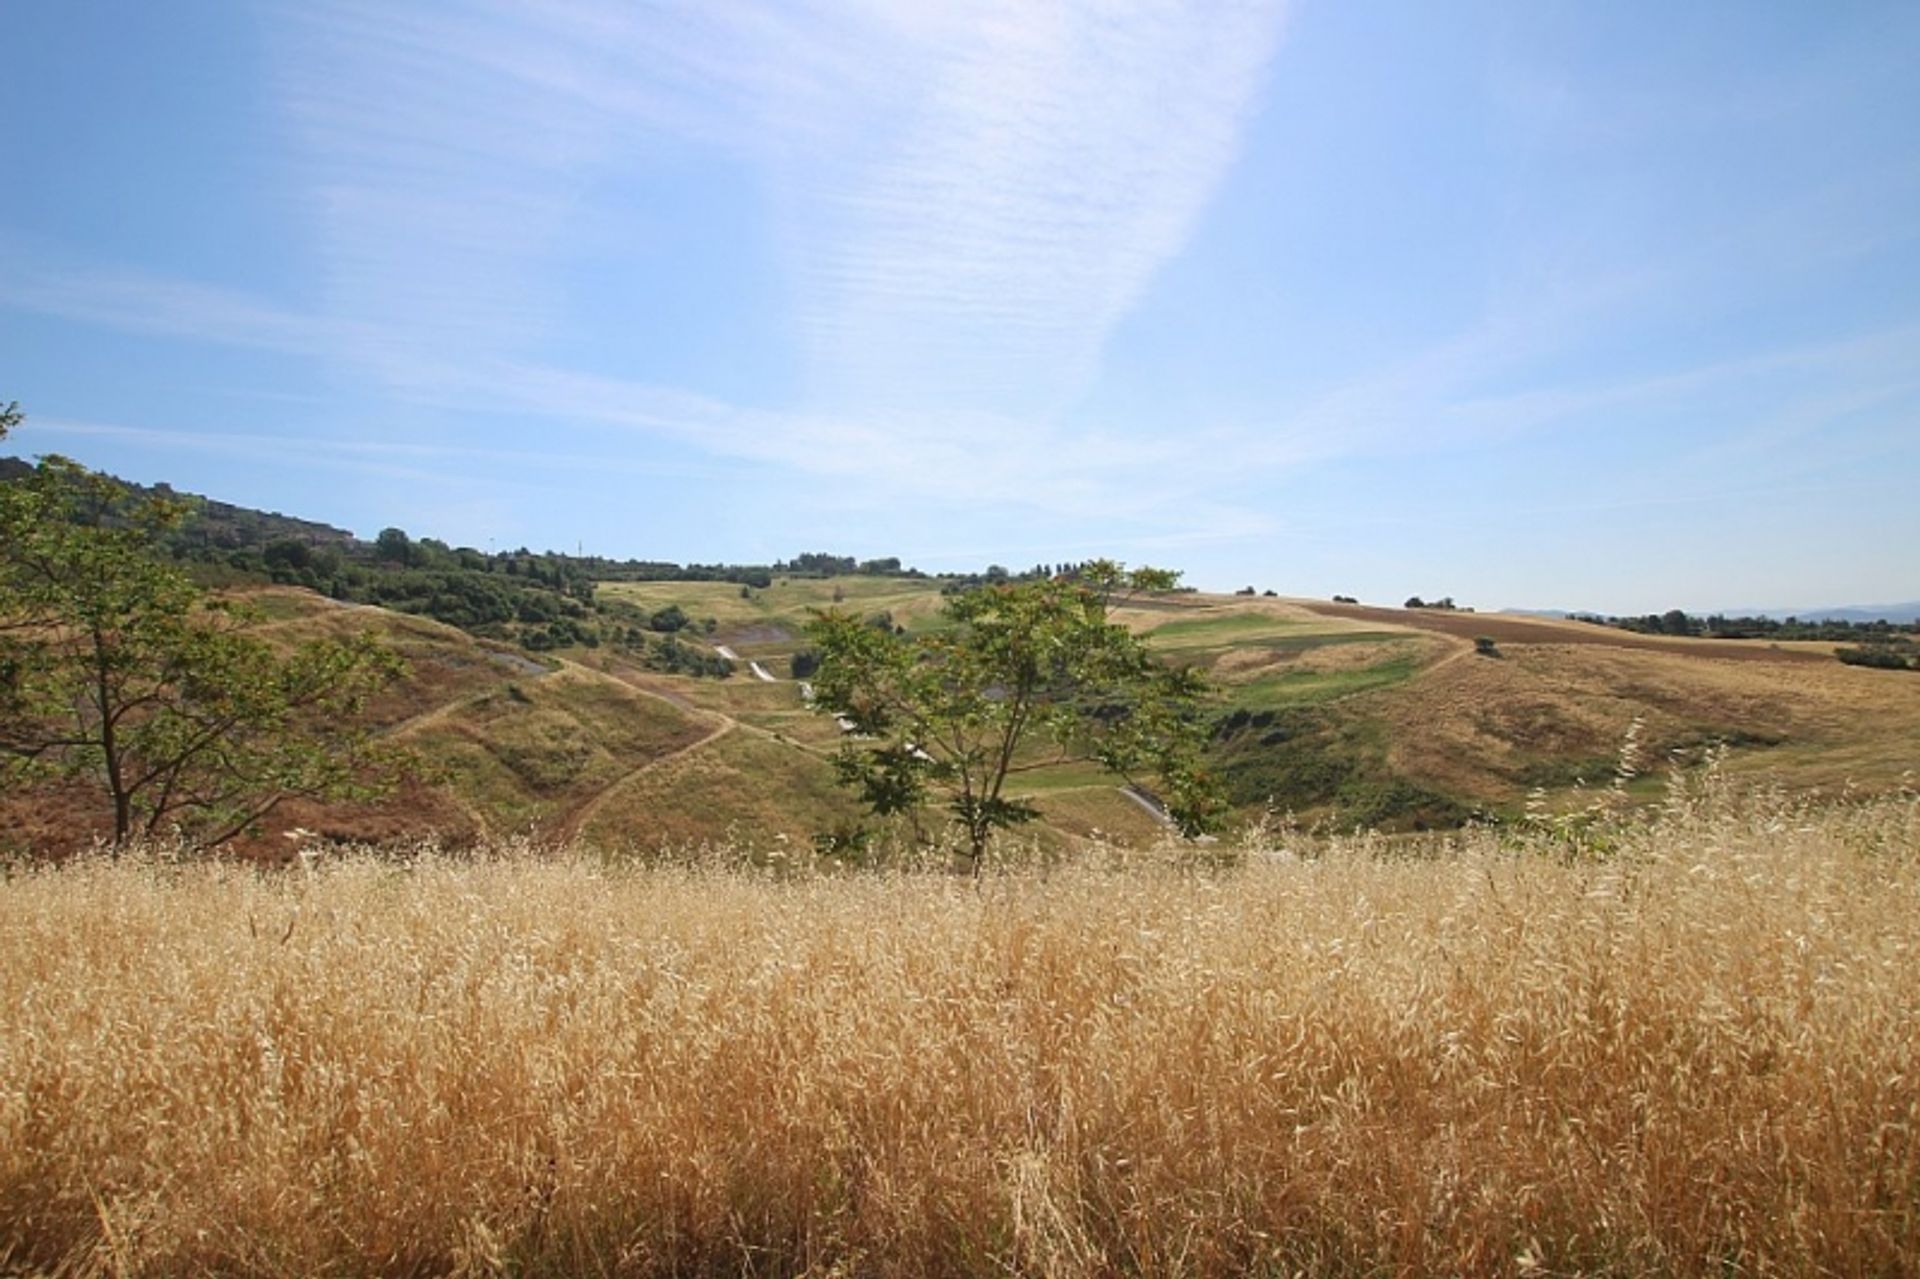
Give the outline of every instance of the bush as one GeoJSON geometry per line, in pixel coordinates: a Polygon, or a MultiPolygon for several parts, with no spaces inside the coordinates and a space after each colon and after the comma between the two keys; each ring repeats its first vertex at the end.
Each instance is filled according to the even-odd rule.
{"type": "Polygon", "coordinates": [[[1485,635],[1481,635],[1474,638],[1475,651],[1478,655],[1490,657],[1501,657],[1495,638],[1485,635]]]}
{"type": "Polygon", "coordinates": [[[656,611],[649,616],[648,625],[651,630],[662,633],[672,633],[684,629],[691,624],[691,619],[676,603],[656,611]]]}
{"type": "Polygon", "coordinates": [[[1846,664],[1880,669],[1897,670],[1920,669],[1901,653],[1885,647],[1836,648],[1835,654],[1838,660],[1846,664]]]}

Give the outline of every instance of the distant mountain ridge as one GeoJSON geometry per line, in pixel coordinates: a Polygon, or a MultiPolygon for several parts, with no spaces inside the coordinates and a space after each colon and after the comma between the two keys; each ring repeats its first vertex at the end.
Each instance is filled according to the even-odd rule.
{"type": "Polygon", "coordinates": [[[1783,619],[1793,617],[1805,621],[1833,621],[1860,622],[1885,621],[1898,624],[1913,624],[1920,621],[1920,600],[1881,605],[1858,605],[1802,609],[1767,608],[1759,609],[1721,610],[1728,615],[1744,615],[1783,619]]]}

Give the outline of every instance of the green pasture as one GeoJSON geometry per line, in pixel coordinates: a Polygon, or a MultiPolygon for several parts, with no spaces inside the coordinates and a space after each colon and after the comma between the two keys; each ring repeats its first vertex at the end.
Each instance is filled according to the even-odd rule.
{"type": "Polygon", "coordinates": [[[1232,706],[1253,711],[1315,705],[1399,684],[1411,679],[1423,665],[1415,656],[1407,655],[1357,669],[1329,671],[1299,670],[1272,673],[1229,687],[1227,696],[1232,706]]]}

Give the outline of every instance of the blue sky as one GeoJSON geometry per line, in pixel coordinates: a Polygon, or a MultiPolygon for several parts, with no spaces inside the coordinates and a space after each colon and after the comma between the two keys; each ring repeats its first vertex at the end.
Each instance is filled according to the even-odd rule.
{"type": "Polygon", "coordinates": [[[374,532],[387,523],[477,547],[529,545],[681,560],[763,561],[814,548],[954,569],[1107,555],[1182,568],[1201,587],[1611,610],[1889,602],[1920,597],[1920,7],[1909,3],[1394,3],[1262,0],[488,2],[73,0],[1,10],[0,395],[28,409],[20,452],[62,452],[109,471],[374,532]]]}

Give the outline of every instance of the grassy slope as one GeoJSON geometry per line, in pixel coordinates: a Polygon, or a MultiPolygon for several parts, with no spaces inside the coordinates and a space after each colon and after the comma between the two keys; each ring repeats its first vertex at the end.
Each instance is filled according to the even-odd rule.
{"type": "MultiPolygon", "coordinates": [[[[1920,677],[1841,666],[1820,646],[1733,645],[1642,638],[1554,620],[1341,608],[1300,601],[1190,595],[1138,601],[1117,614],[1172,660],[1204,666],[1222,689],[1217,761],[1245,815],[1271,807],[1345,823],[1446,824],[1477,810],[1515,811],[1535,785],[1577,805],[1580,785],[1605,781],[1630,724],[1639,719],[1646,768],[1719,739],[1734,745],[1728,768],[1803,789],[1891,788],[1911,765],[1920,730],[1920,677]],[[1496,632],[1502,656],[1475,656],[1470,635],[1496,632]]],[[[577,651],[543,664],[428,621],[282,589],[256,594],[272,634],[288,640],[371,627],[408,656],[412,677],[375,707],[376,719],[432,765],[380,807],[288,805],[256,848],[284,849],[278,830],[297,825],[345,838],[396,838],[433,829],[454,840],[520,832],[551,840],[582,832],[612,844],[691,843],[750,829],[799,840],[850,815],[825,762],[840,737],[829,720],[808,711],[787,666],[811,610],[833,605],[892,616],[911,628],[937,624],[940,596],[931,583],[893,579],[786,580],[744,599],[732,583],[609,584],[608,595],[716,619],[716,631],[690,641],[728,645],[778,677],[701,680],[647,673],[610,651],[577,651]]],[[[1156,823],[1094,770],[1077,768],[1030,774],[1021,784],[1047,814],[1046,843],[1094,836],[1151,839],[1156,823]]],[[[18,843],[46,848],[87,834],[79,797],[52,795],[0,800],[0,821],[18,843]]]]}
{"type": "MultiPolygon", "coordinates": [[[[1454,822],[1476,811],[1517,811],[1531,787],[1543,786],[1569,804],[1580,802],[1577,786],[1607,779],[1632,722],[1641,720],[1642,766],[1657,769],[1677,750],[1692,759],[1712,740],[1731,743],[1733,771],[1767,776],[1789,787],[1882,789],[1897,783],[1920,736],[1920,679],[1841,666],[1830,658],[1831,646],[1722,643],[1642,637],[1554,619],[1344,607],[1284,599],[1187,595],[1138,600],[1116,614],[1173,661],[1203,666],[1221,689],[1223,717],[1247,713],[1216,742],[1219,759],[1236,799],[1249,815],[1269,804],[1313,816],[1400,826],[1454,822]],[[1472,637],[1495,635],[1501,657],[1474,655],[1472,637]]],[[[786,691],[787,664],[811,610],[839,605],[865,614],[886,610],[910,630],[936,624],[940,599],[931,583],[867,578],[788,579],[746,598],[731,584],[656,583],[602,588],[655,609],[676,602],[692,616],[716,618],[714,641],[760,661],[784,683],[703,683],[687,692],[699,705],[825,750],[834,733],[786,691]]],[[[1152,820],[1086,769],[1035,775],[1023,782],[1062,831],[1143,833],[1152,820]]]]}

